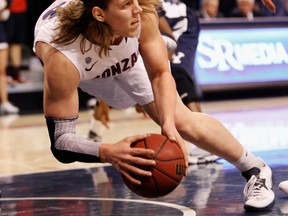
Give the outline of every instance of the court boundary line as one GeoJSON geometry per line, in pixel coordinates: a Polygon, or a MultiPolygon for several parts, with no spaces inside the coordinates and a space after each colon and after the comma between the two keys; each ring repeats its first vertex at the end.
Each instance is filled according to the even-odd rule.
{"type": "Polygon", "coordinates": [[[188,207],[182,205],[171,203],[156,201],[145,200],[133,199],[129,199],[111,198],[107,198],[79,197],[19,197],[15,198],[0,198],[0,201],[15,201],[32,200],[30,201],[45,200],[75,200],[94,201],[109,201],[126,202],[130,202],[147,204],[158,205],[176,209],[182,212],[184,216],[196,216],[196,212],[192,209],[188,207]]]}

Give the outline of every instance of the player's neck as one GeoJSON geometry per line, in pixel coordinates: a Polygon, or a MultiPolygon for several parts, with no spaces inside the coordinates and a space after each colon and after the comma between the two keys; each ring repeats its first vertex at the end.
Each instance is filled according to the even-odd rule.
{"type": "Polygon", "coordinates": [[[122,36],[118,36],[120,37],[116,37],[112,39],[111,44],[112,45],[119,45],[121,42],[123,38],[122,36]]]}

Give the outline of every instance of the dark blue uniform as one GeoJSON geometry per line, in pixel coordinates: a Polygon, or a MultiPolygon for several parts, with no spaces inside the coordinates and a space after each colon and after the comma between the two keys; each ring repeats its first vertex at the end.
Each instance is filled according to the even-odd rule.
{"type": "Polygon", "coordinates": [[[5,43],[6,45],[7,41],[7,37],[4,29],[4,25],[3,22],[0,21],[0,50],[1,48],[1,44],[5,43]]]}
{"type": "Polygon", "coordinates": [[[171,71],[176,83],[177,90],[185,105],[191,102],[196,102],[200,100],[201,94],[200,88],[197,84],[194,71],[194,63],[195,55],[197,47],[200,28],[199,21],[197,16],[195,12],[190,8],[186,6],[183,2],[176,0],[162,0],[162,9],[159,13],[159,17],[164,15],[173,31],[174,36],[177,42],[177,47],[172,58],[171,63],[171,71]]]}

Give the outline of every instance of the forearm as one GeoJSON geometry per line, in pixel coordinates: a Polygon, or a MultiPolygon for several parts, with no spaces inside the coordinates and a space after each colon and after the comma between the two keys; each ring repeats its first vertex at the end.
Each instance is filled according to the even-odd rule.
{"type": "Polygon", "coordinates": [[[152,80],[152,86],[154,95],[159,117],[159,122],[161,126],[162,126],[167,123],[173,123],[174,125],[174,117],[176,102],[176,86],[173,78],[170,73],[171,72],[164,72],[158,77],[152,80]]]}
{"type": "Polygon", "coordinates": [[[166,46],[164,41],[156,24],[158,20],[153,16],[148,17],[144,16],[142,19],[142,28],[139,47],[141,56],[143,57],[144,64],[150,79],[154,95],[159,117],[159,124],[162,126],[166,124],[174,123],[174,117],[176,98],[176,87],[175,82],[171,74],[169,66],[168,55],[166,46]]]}

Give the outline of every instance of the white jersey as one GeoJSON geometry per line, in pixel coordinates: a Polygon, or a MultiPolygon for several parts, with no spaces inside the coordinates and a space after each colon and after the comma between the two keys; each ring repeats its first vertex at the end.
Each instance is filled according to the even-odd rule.
{"type": "MultiPolygon", "coordinates": [[[[153,97],[149,96],[148,102],[146,93],[152,94],[150,83],[141,58],[139,54],[139,43],[137,37],[129,38],[123,38],[119,45],[110,46],[109,55],[105,57],[104,53],[100,58],[99,53],[100,47],[91,43],[87,40],[85,41],[86,51],[83,55],[80,48],[80,42],[84,36],[80,35],[74,42],[68,45],[61,45],[51,43],[53,35],[57,34],[56,28],[58,23],[56,13],[56,9],[59,7],[64,7],[72,0],[56,0],[53,4],[44,11],[39,18],[36,24],[35,31],[35,36],[34,47],[36,42],[41,41],[49,44],[65,55],[74,65],[77,69],[79,73],[81,81],[79,85],[81,89],[94,96],[107,102],[109,105],[120,108],[125,108],[136,103],[143,105],[152,101],[153,97]],[[148,85],[150,87],[144,87],[148,85]]],[[[139,36],[140,34],[140,26],[139,28],[139,36]]]]}

